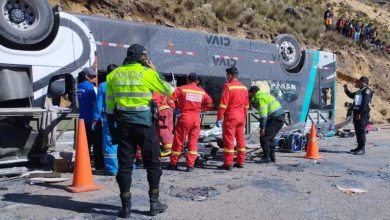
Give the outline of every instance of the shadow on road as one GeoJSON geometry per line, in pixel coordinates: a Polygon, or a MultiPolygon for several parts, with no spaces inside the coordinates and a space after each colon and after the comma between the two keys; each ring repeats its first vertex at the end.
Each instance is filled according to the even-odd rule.
{"type": "MultiPolygon", "coordinates": [[[[2,201],[33,205],[36,205],[59,209],[81,213],[97,214],[101,215],[116,216],[118,211],[120,207],[114,205],[97,203],[92,203],[72,200],[72,197],[65,196],[51,195],[35,195],[27,193],[11,193],[3,195],[2,201]]],[[[147,211],[132,210],[132,214],[149,215],[149,212],[147,211]]]]}

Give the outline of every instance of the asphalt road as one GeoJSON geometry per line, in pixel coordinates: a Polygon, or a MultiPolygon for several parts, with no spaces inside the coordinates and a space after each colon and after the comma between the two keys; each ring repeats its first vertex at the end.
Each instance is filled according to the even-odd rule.
{"type": "MultiPolygon", "coordinates": [[[[320,160],[308,160],[303,158],[304,153],[277,153],[277,164],[263,165],[248,161],[244,169],[235,169],[230,172],[216,170],[214,165],[203,169],[197,169],[191,173],[164,170],[161,183],[161,200],[169,205],[167,212],[152,218],[148,215],[149,203],[148,203],[146,174],[145,170],[139,169],[135,170],[132,190],[133,200],[133,210],[132,219],[269,219],[390,219],[390,126],[381,126],[382,130],[368,134],[367,154],[363,156],[356,156],[349,153],[349,149],[354,148],[356,144],[355,138],[327,138],[319,141],[320,153],[324,158],[320,160]],[[364,190],[364,193],[346,193],[341,191],[340,188],[364,190]]],[[[66,192],[62,187],[72,182],[30,185],[23,180],[0,182],[0,219],[115,219],[120,205],[118,188],[114,177],[94,175],[95,182],[104,188],[98,191],[74,194],[66,192]]],[[[70,178],[73,174],[64,174],[70,178]]]]}

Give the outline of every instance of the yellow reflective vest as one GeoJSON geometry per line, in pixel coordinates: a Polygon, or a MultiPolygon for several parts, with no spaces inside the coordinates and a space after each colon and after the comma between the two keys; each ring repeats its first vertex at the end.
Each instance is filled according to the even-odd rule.
{"type": "Polygon", "coordinates": [[[267,119],[270,117],[276,117],[280,115],[284,114],[284,110],[282,109],[281,105],[277,99],[273,96],[267,93],[260,91],[258,91],[252,99],[252,104],[259,110],[260,120],[260,127],[265,127],[267,119]]]}
{"type": "Polygon", "coordinates": [[[169,83],[162,80],[157,72],[147,67],[145,67],[138,63],[133,63],[131,64],[126,64],[117,68],[108,75],[106,80],[107,84],[106,97],[106,110],[107,114],[113,114],[115,109],[127,112],[136,112],[149,111],[153,92],[157,92],[166,96],[172,95],[173,90],[169,83]]]}

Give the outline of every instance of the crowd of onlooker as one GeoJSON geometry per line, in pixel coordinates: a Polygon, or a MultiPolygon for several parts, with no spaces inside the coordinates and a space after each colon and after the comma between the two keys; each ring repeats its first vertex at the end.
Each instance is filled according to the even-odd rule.
{"type": "Polygon", "coordinates": [[[386,46],[386,42],[379,39],[378,35],[378,31],[377,27],[372,24],[371,22],[367,23],[362,22],[356,19],[352,19],[346,18],[342,16],[338,19],[335,25],[333,23],[333,13],[329,7],[324,14],[324,22],[326,31],[330,31],[333,30],[346,37],[350,38],[354,41],[359,42],[366,42],[370,44],[372,49],[377,49],[387,51],[390,55],[390,45],[386,46]]]}

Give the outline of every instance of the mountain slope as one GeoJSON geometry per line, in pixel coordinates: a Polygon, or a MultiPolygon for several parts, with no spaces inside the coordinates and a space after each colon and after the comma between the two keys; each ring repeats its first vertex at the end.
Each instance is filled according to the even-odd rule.
{"type": "MultiPolygon", "coordinates": [[[[390,109],[390,82],[389,78],[390,72],[390,57],[381,52],[363,48],[363,46],[333,32],[324,32],[322,21],[323,12],[326,7],[327,2],[322,0],[277,0],[273,1],[267,0],[262,1],[254,0],[112,0],[49,0],[53,5],[60,3],[65,11],[68,11],[99,15],[112,18],[170,26],[187,29],[193,29],[244,38],[268,41],[280,33],[292,33],[307,48],[325,50],[335,52],[338,57],[338,72],[336,106],[337,110],[336,121],[342,121],[345,115],[344,102],[350,100],[343,94],[342,87],[344,83],[350,84],[356,79],[363,75],[369,76],[374,93],[373,108],[371,120],[375,122],[383,122],[390,121],[390,114],[387,109],[390,109]]],[[[372,22],[380,28],[379,37],[390,44],[390,4],[380,5],[368,0],[351,0],[347,1],[334,0],[330,1],[336,17],[343,16],[358,19],[363,23],[372,22]]]]}

